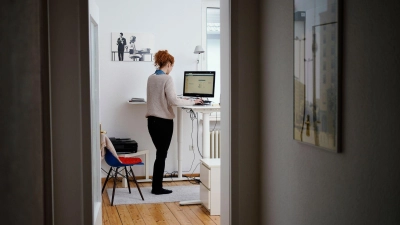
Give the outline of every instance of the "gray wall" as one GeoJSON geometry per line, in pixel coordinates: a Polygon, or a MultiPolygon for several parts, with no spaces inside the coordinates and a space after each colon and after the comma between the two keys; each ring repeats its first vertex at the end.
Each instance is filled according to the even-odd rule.
{"type": "Polygon", "coordinates": [[[74,0],[49,0],[49,25],[50,49],[51,85],[52,141],[53,179],[53,202],[54,224],[59,225],[88,225],[93,223],[92,196],[91,137],[90,108],[90,81],[89,58],[89,14],[88,1],[74,0]]]}
{"type": "Polygon", "coordinates": [[[7,1],[3,3],[0,12],[0,80],[0,102],[2,106],[0,112],[0,134],[2,138],[0,154],[0,169],[3,173],[0,191],[3,195],[0,214],[2,224],[69,224],[91,224],[93,220],[92,209],[90,123],[89,73],[88,2],[76,0],[72,2],[68,0],[31,0],[29,1],[7,1]]]}
{"type": "Polygon", "coordinates": [[[50,156],[48,100],[47,96],[48,90],[42,86],[48,87],[47,52],[46,17],[46,1],[40,0],[24,0],[22,1],[5,1],[0,8],[0,86],[0,101],[1,105],[0,114],[0,134],[2,139],[0,154],[0,168],[2,175],[0,189],[2,194],[0,215],[2,224],[48,224],[51,220],[51,186],[44,183],[50,179],[50,163],[45,161],[50,156]],[[49,196],[44,196],[44,193],[49,193],[49,196]]]}
{"type": "Polygon", "coordinates": [[[400,56],[398,24],[398,13],[400,9],[400,3],[396,1],[367,1],[345,0],[343,8],[343,66],[342,89],[342,153],[336,154],[305,145],[292,140],[292,98],[293,50],[292,40],[293,28],[292,21],[293,5],[292,0],[262,0],[262,72],[263,76],[262,123],[262,213],[262,224],[280,225],[293,224],[300,225],[325,224],[400,224],[400,129],[399,114],[400,56]]]}
{"type": "MultiPolygon", "coordinates": [[[[230,55],[231,59],[230,76],[231,85],[230,89],[231,135],[230,139],[231,155],[231,166],[230,170],[231,178],[231,224],[260,224],[259,218],[260,200],[260,181],[259,177],[260,165],[260,135],[259,131],[260,123],[260,106],[259,102],[260,92],[260,62],[259,57],[260,53],[259,40],[260,33],[259,28],[259,0],[231,0],[231,30],[230,55]]],[[[224,107],[224,101],[220,105],[224,107]]]]}

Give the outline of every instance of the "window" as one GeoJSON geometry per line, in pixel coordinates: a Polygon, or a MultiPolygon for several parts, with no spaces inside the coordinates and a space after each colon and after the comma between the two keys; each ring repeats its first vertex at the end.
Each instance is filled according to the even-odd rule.
{"type": "Polygon", "coordinates": [[[215,96],[213,101],[216,103],[220,103],[220,94],[221,90],[220,85],[221,76],[220,69],[220,8],[219,1],[211,1],[203,0],[202,5],[202,45],[205,51],[205,54],[203,54],[202,59],[201,69],[209,71],[216,71],[215,88],[215,96]]]}

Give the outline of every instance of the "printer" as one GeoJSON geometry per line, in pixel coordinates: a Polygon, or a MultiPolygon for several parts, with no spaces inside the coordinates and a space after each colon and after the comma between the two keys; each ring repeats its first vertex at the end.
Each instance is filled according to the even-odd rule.
{"type": "Polygon", "coordinates": [[[109,138],[113,145],[118,155],[119,154],[125,154],[136,153],[138,148],[138,143],[134,140],[129,139],[131,138],[119,138],[111,137],[109,138]]]}

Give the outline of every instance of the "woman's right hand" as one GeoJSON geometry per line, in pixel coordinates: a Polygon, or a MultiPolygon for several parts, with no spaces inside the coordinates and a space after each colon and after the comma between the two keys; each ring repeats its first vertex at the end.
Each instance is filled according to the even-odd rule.
{"type": "Polygon", "coordinates": [[[195,104],[203,104],[203,100],[200,98],[195,100],[195,104]]]}

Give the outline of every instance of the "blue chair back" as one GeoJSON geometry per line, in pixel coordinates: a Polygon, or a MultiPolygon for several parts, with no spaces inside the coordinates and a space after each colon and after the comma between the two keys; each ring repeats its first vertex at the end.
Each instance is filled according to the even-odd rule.
{"type": "Polygon", "coordinates": [[[127,165],[123,164],[116,158],[115,157],[106,147],[105,150],[106,152],[104,158],[107,164],[112,167],[122,167],[127,165]]]}

